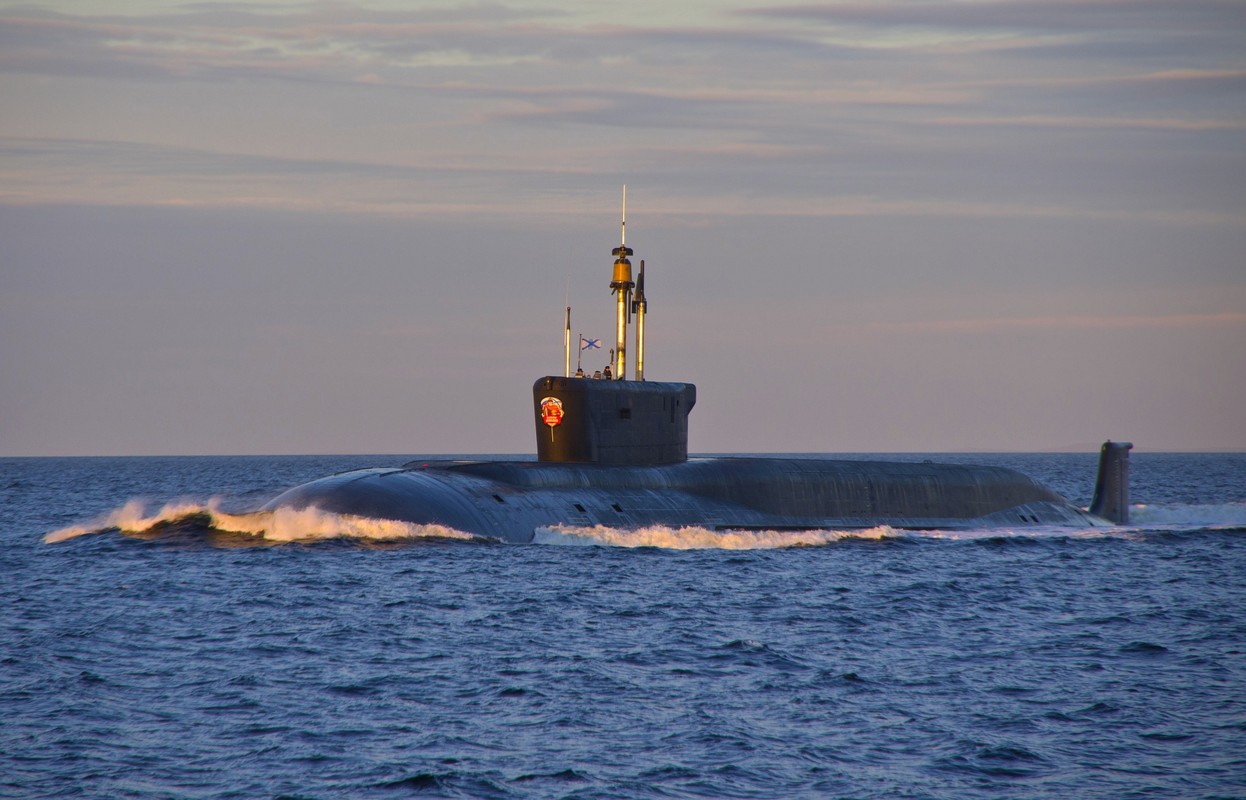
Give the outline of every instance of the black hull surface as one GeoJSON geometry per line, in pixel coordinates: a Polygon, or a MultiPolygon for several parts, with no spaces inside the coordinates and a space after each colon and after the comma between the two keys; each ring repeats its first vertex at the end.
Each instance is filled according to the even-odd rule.
{"type": "Polygon", "coordinates": [[[369,469],[333,475],[290,489],[267,504],[265,509],[314,507],[332,513],[433,525],[512,542],[530,542],[539,528],[553,526],[635,528],[658,526],[731,530],[856,529],[883,526],[904,529],[954,529],[1048,526],[1091,527],[1110,523],[1077,507],[1033,479],[1007,468],[942,464],[767,458],[706,458],[659,466],[633,467],[515,461],[482,462],[415,462],[400,469],[369,469]]]}

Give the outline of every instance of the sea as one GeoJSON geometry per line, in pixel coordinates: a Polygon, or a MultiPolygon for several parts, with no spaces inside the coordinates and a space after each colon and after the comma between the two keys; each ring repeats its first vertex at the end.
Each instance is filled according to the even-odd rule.
{"type": "MultiPolygon", "coordinates": [[[[1246,455],[1135,452],[1131,460],[1132,520],[1125,526],[1092,529],[892,530],[722,533],[702,528],[542,530],[533,544],[508,544],[451,531],[328,516],[258,526],[246,513],[289,486],[331,473],[365,466],[395,466],[429,454],[374,456],[58,458],[0,458],[0,798],[956,798],[1246,798],[1246,455]]],[[[995,464],[1018,468],[1086,507],[1093,489],[1096,454],[892,454],[881,458],[995,464]]]]}

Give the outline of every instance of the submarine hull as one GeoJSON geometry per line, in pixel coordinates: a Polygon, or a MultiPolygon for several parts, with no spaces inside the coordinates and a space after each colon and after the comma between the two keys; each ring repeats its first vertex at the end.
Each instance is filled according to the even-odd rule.
{"type": "Polygon", "coordinates": [[[885,525],[901,529],[954,529],[1043,526],[1091,527],[1110,523],[1079,508],[1024,474],[1000,467],[811,459],[753,458],[700,458],[662,466],[637,467],[512,461],[482,462],[414,462],[398,469],[368,469],[334,475],[295,487],[273,499],[265,508],[314,508],[334,513],[438,526],[510,542],[530,542],[539,528],[551,526],[637,528],[656,526],[720,529],[858,529],[885,525]]]}
{"type": "MultiPolygon", "coordinates": [[[[848,529],[887,526],[912,529],[1009,528],[1027,526],[1091,526],[1128,521],[1127,462],[1129,443],[1104,444],[1092,516],[1022,473],[998,467],[784,458],[688,458],[689,416],[698,398],[692,383],[643,381],[644,261],[638,282],[633,285],[623,223],[610,286],[616,305],[616,342],[611,365],[589,377],[581,370],[570,376],[570,305],[564,328],[564,375],[543,375],[532,384],[532,418],[537,446],[536,461],[413,462],[400,469],[372,469],[334,475],[288,490],[265,506],[265,510],[315,508],[332,513],[442,527],[512,542],[531,542],[539,529],[553,526],[625,528],[697,526],[712,529],[848,529]],[[626,379],[626,329],[632,311],[638,315],[635,380],[626,379]]],[[[580,352],[597,341],[581,337],[580,352]]]]}

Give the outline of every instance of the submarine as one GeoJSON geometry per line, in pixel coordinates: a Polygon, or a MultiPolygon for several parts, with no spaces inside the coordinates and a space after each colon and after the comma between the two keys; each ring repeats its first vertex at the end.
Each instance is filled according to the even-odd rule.
{"type": "Polygon", "coordinates": [[[694,384],[646,380],[644,376],[645,267],[643,259],[633,281],[632,250],[626,244],[626,188],[623,223],[609,287],[615,298],[616,336],[610,365],[600,373],[570,372],[570,306],[565,313],[563,374],[538,377],[531,389],[537,460],[484,461],[430,460],[411,462],[399,468],[362,469],[328,476],[284,491],[260,510],[307,509],[445,528],[508,542],[531,542],[541,528],[595,528],[697,527],[717,531],[853,530],[885,526],[896,529],[951,530],[1056,526],[1083,528],[1128,524],[1128,442],[1105,442],[1101,449],[1093,502],[1084,510],[1023,473],[1004,467],[788,457],[688,457],[688,420],[698,398],[694,384]],[[627,338],[634,317],[636,349],[632,377],[628,379],[627,338]]]}

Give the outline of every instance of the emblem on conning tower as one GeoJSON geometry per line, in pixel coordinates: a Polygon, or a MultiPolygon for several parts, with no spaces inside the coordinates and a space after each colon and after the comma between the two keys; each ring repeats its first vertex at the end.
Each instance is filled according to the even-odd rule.
{"type": "Polygon", "coordinates": [[[552,428],[560,425],[563,419],[564,415],[563,405],[560,399],[553,397],[545,397],[540,402],[540,409],[543,423],[552,428]]]}

